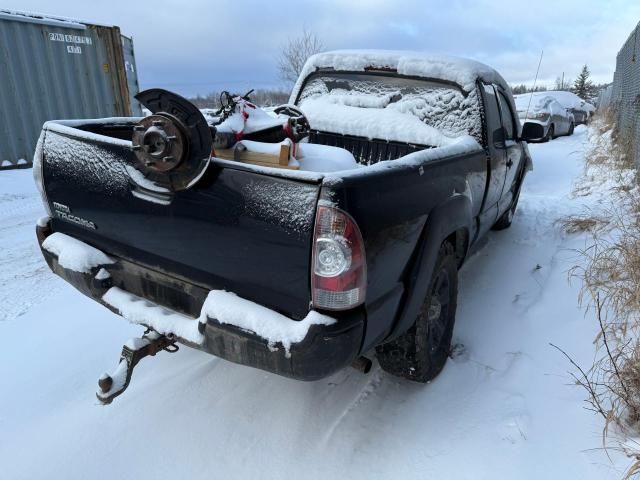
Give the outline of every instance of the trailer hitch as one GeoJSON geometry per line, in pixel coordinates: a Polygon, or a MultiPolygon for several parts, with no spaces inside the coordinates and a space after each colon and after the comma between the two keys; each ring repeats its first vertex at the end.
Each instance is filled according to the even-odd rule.
{"type": "Polygon", "coordinates": [[[151,330],[147,330],[141,338],[133,338],[126,342],[123,346],[119,363],[112,373],[105,373],[99,378],[98,383],[99,389],[96,393],[98,400],[103,404],[110,404],[115,398],[121,394],[128,388],[132,375],[134,369],[141,359],[147,356],[153,356],[160,351],[164,350],[174,354],[180,348],[176,344],[176,338],[172,335],[163,335],[151,330]]]}

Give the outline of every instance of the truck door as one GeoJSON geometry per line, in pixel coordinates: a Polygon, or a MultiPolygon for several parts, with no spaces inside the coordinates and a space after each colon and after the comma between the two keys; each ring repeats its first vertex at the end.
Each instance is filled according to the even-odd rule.
{"type": "Polygon", "coordinates": [[[489,179],[483,208],[482,221],[487,227],[491,227],[497,219],[498,205],[502,192],[504,186],[507,168],[507,162],[503,128],[500,113],[500,108],[496,91],[492,85],[483,85],[483,100],[485,115],[487,138],[487,146],[490,157],[490,164],[489,179]]]}
{"type": "Polygon", "coordinates": [[[496,88],[502,123],[504,131],[504,147],[506,159],[506,171],[503,190],[499,202],[499,215],[511,207],[514,195],[518,186],[517,183],[518,178],[524,158],[523,148],[517,139],[518,133],[515,118],[511,106],[504,93],[496,88]]]}

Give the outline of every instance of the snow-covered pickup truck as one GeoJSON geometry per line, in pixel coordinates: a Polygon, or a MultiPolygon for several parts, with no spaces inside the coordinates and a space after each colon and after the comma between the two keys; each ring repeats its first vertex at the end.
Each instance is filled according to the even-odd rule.
{"type": "MultiPolygon", "coordinates": [[[[457,273],[469,252],[489,230],[510,226],[523,180],[531,162],[508,85],[495,70],[470,60],[397,52],[341,51],[310,57],[283,111],[303,112],[309,127],[287,164],[273,167],[217,157],[216,127],[209,127],[195,107],[169,99],[168,91],[142,101],[155,114],[148,117],[49,122],[44,127],[34,161],[34,175],[49,214],[37,223],[37,236],[49,268],[82,292],[130,321],[149,327],[144,337],[125,344],[117,370],[100,378],[98,397],[106,403],[127,387],[133,367],[141,357],[183,344],[234,362],[302,380],[318,380],[352,364],[366,371],[374,352],[385,371],[423,383],[439,374],[449,354],[456,309],[457,273]]],[[[523,132],[525,137],[538,138],[540,132],[523,132]]]]}

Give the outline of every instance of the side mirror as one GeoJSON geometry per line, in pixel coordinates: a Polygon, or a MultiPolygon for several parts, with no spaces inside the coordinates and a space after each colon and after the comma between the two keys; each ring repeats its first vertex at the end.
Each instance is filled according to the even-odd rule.
{"type": "Polygon", "coordinates": [[[522,134],[520,138],[521,141],[530,142],[530,141],[540,139],[544,137],[544,129],[542,125],[536,123],[528,122],[524,124],[522,130],[522,134]]]}

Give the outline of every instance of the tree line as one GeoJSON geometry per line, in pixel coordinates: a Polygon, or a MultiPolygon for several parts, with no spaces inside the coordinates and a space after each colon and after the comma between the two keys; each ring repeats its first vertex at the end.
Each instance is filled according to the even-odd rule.
{"type": "MultiPolygon", "coordinates": [[[[262,107],[267,107],[281,105],[287,103],[289,98],[289,91],[281,88],[275,88],[271,89],[267,88],[265,89],[255,89],[249,96],[252,102],[262,107]]],[[[222,91],[214,91],[206,95],[198,95],[188,100],[199,108],[219,109],[221,105],[220,100],[222,91]]],[[[247,92],[230,92],[236,94],[244,94],[247,92]]]]}
{"type": "MultiPolygon", "coordinates": [[[[261,106],[273,106],[288,103],[289,89],[295,82],[301,72],[305,62],[311,55],[325,50],[325,46],[320,38],[312,32],[305,29],[300,36],[290,39],[280,50],[277,60],[279,76],[285,86],[289,88],[270,88],[257,89],[249,96],[253,102],[261,106]]],[[[609,84],[597,84],[592,82],[590,73],[587,63],[582,68],[575,80],[563,76],[556,78],[554,85],[538,85],[531,87],[524,84],[512,85],[513,94],[518,94],[553,90],[558,91],[569,91],[592,103],[596,100],[600,90],[609,84]]],[[[200,108],[209,108],[216,109],[220,107],[220,91],[214,91],[206,95],[199,95],[188,99],[200,108]]],[[[244,92],[232,92],[243,94],[244,92]]]]}
{"type": "Polygon", "coordinates": [[[524,84],[516,85],[512,85],[512,90],[514,94],[518,94],[553,90],[558,91],[569,91],[574,93],[581,98],[593,103],[597,97],[600,90],[609,84],[597,84],[592,82],[590,71],[585,63],[575,80],[567,79],[561,77],[557,77],[554,85],[550,86],[546,85],[538,85],[530,87],[524,84]]]}
{"type": "MultiPolygon", "coordinates": [[[[277,60],[279,77],[287,87],[292,87],[299,76],[307,58],[326,49],[322,41],[314,32],[304,29],[301,35],[290,39],[280,50],[277,60]]],[[[274,106],[287,103],[289,98],[289,88],[267,88],[265,89],[256,89],[250,96],[251,100],[256,104],[263,107],[274,106]]],[[[200,95],[188,99],[199,108],[209,108],[216,109],[220,108],[220,91],[215,91],[204,96],[200,95]]],[[[246,92],[231,92],[234,93],[243,94],[246,92]]]]}

